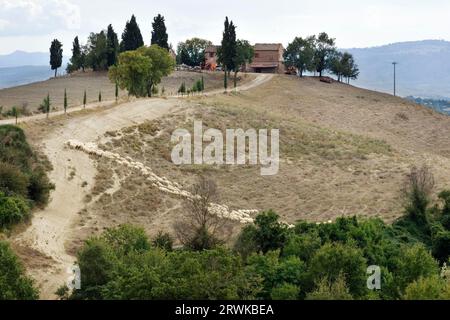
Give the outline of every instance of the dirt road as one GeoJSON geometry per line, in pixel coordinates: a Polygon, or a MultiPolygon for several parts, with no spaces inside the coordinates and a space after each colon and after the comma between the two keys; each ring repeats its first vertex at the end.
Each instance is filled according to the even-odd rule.
{"type": "MultiPolygon", "coordinates": [[[[76,116],[61,127],[55,130],[43,140],[43,150],[53,165],[53,170],[50,174],[50,179],[57,186],[51,197],[51,201],[46,209],[34,214],[31,225],[27,230],[12,239],[15,244],[25,247],[30,247],[53,259],[52,268],[40,268],[29,271],[39,285],[42,299],[54,299],[56,289],[65,283],[69,275],[67,271],[75,261],[75,257],[67,253],[66,244],[69,235],[76,231],[74,224],[78,214],[86,205],[84,200],[94,182],[96,171],[94,162],[87,154],[74,150],[69,149],[66,145],[67,141],[74,139],[84,143],[96,142],[108,131],[114,131],[160,117],[171,112],[189,103],[183,99],[173,97],[169,99],[145,99],[123,104],[87,115],[76,116]]],[[[252,89],[270,80],[274,76],[265,74],[258,76],[251,82],[235,89],[239,91],[252,89]]],[[[35,121],[45,117],[45,114],[21,119],[21,122],[35,121]]],[[[217,90],[206,94],[220,94],[224,90],[217,90]]],[[[13,120],[0,121],[0,125],[14,122],[13,120]]],[[[83,107],[69,109],[71,113],[78,111],[83,107]]],[[[97,105],[92,105],[87,108],[97,108],[97,105]]]]}

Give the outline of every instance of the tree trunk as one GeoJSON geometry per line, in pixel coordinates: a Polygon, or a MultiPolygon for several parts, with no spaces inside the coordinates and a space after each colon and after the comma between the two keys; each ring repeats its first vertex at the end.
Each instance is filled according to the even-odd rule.
{"type": "Polygon", "coordinates": [[[225,67],[224,72],[224,89],[227,90],[228,86],[227,71],[225,67]]]}
{"type": "Polygon", "coordinates": [[[54,76],[56,79],[57,75],[57,67],[55,70],[55,76],[54,76]]]}
{"type": "Polygon", "coordinates": [[[237,86],[237,79],[238,71],[235,71],[234,78],[234,88],[238,87],[237,86]]]}

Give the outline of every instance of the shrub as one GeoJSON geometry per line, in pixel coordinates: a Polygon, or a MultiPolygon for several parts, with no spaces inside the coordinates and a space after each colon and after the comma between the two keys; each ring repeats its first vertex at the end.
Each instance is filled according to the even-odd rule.
{"type": "Polygon", "coordinates": [[[312,292],[307,295],[306,300],[352,300],[353,298],[347,285],[345,280],[345,276],[344,277],[341,273],[334,281],[330,281],[329,279],[325,277],[319,280],[316,284],[316,289],[312,292]]]}
{"type": "Polygon", "coordinates": [[[295,300],[299,299],[299,296],[300,288],[292,284],[286,283],[284,283],[272,289],[271,298],[274,300],[295,300]]]}
{"type": "Polygon", "coordinates": [[[13,165],[1,162],[0,163],[0,191],[1,191],[8,195],[19,195],[25,197],[27,196],[27,190],[29,181],[27,176],[21,172],[18,168],[13,165]]]}
{"type": "Polygon", "coordinates": [[[153,241],[152,243],[154,247],[162,249],[169,252],[172,251],[173,247],[173,240],[169,233],[164,233],[161,231],[160,231],[153,241]]]}
{"type": "Polygon", "coordinates": [[[7,197],[4,193],[0,192],[0,228],[8,227],[13,224],[18,223],[24,220],[29,217],[30,212],[30,208],[26,201],[22,198],[13,196],[7,197]]]}
{"type": "Polygon", "coordinates": [[[422,277],[412,283],[405,289],[405,293],[403,294],[402,299],[407,300],[450,300],[450,284],[445,280],[436,275],[424,278],[422,277]]]}
{"type": "Polygon", "coordinates": [[[43,206],[47,204],[49,200],[51,191],[56,187],[50,182],[48,177],[45,172],[41,169],[36,169],[31,175],[29,179],[28,194],[29,198],[36,204],[39,206],[43,206]]]}
{"type": "Polygon", "coordinates": [[[38,298],[38,290],[33,286],[33,282],[26,275],[23,267],[6,242],[0,241],[0,300],[33,300],[38,298]]]}

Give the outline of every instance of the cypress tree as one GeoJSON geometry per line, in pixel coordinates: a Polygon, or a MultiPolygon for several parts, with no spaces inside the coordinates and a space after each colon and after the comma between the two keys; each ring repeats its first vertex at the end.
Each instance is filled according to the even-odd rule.
{"type": "Polygon", "coordinates": [[[102,95],[101,91],[99,91],[99,95],[98,100],[100,102],[102,102],[102,95]]]}
{"type": "Polygon", "coordinates": [[[151,42],[152,45],[156,44],[162,48],[169,50],[167,30],[165,24],[165,18],[160,14],[158,14],[154,19],[152,26],[153,28],[151,42]]]}
{"type": "Polygon", "coordinates": [[[83,99],[83,104],[84,108],[86,108],[87,98],[87,94],[85,89],[83,99]]]}
{"type": "Polygon", "coordinates": [[[113,28],[111,24],[110,24],[107,29],[107,61],[108,67],[115,65],[117,62],[118,55],[119,51],[119,46],[118,37],[113,28]]]}
{"type": "Polygon", "coordinates": [[[115,96],[116,102],[118,101],[119,93],[119,87],[118,82],[116,82],[115,87],[115,96]]]}
{"type": "Polygon", "coordinates": [[[67,92],[65,88],[64,95],[64,112],[67,113],[68,101],[67,96],[67,92]]]}
{"type": "Polygon", "coordinates": [[[70,73],[78,70],[82,67],[83,63],[82,52],[78,36],[73,40],[72,56],[70,60],[70,64],[67,67],[67,71],[70,73]]]}
{"type": "Polygon", "coordinates": [[[120,45],[120,52],[128,51],[132,51],[137,49],[143,46],[144,44],[143,38],[135,17],[136,16],[132,15],[131,20],[127,22],[125,29],[122,35],[122,41],[120,45]]]}
{"type": "Polygon", "coordinates": [[[50,49],[50,60],[51,70],[55,70],[55,77],[56,79],[58,67],[59,68],[62,64],[63,54],[62,43],[56,39],[52,42],[50,49]]]}

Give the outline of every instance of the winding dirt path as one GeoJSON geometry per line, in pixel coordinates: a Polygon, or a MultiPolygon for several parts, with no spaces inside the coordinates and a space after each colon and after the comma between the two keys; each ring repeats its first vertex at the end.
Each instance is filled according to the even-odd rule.
{"type": "MultiPolygon", "coordinates": [[[[66,243],[70,234],[75,231],[74,224],[78,214],[86,206],[84,199],[93,183],[96,173],[95,164],[88,154],[68,148],[66,142],[75,139],[82,143],[97,142],[108,131],[114,131],[160,117],[174,111],[188,102],[176,96],[168,99],[145,99],[119,105],[110,109],[101,110],[98,105],[86,106],[90,109],[98,108],[97,112],[87,115],[76,116],[61,127],[55,130],[43,140],[43,150],[53,165],[53,170],[50,174],[50,179],[57,186],[51,196],[51,200],[47,208],[34,214],[30,227],[12,240],[15,244],[25,247],[30,247],[53,260],[51,268],[37,268],[29,271],[31,275],[39,285],[42,299],[56,299],[55,293],[56,289],[65,283],[69,275],[67,270],[71,268],[76,258],[66,252],[66,243]]],[[[239,91],[249,90],[271,80],[273,75],[263,74],[257,76],[254,80],[233,90],[239,91]]],[[[45,118],[44,114],[20,119],[20,122],[34,121],[45,118]]],[[[223,93],[223,89],[204,93],[210,95],[223,93]]],[[[0,121],[0,125],[15,123],[14,119],[4,121],[0,121]]],[[[67,110],[71,113],[81,110],[82,106],[67,110]]],[[[62,114],[62,112],[51,113],[51,116],[62,114]]],[[[112,104],[107,102],[103,106],[112,104]]]]}

